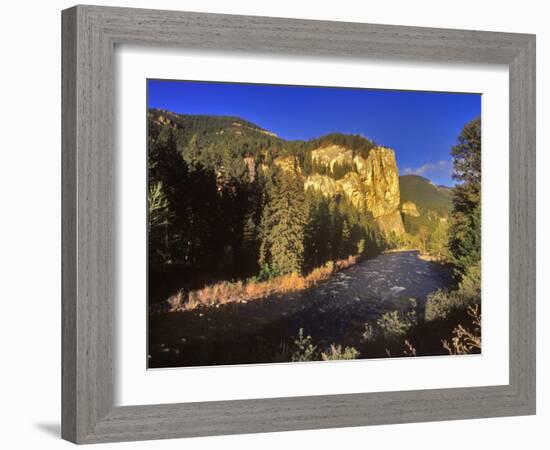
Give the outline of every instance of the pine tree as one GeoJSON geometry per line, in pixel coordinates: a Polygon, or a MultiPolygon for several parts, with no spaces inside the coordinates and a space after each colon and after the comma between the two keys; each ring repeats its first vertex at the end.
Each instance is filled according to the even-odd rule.
{"type": "Polygon", "coordinates": [[[187,173],[187,168],[183,160],[176,150],[176,136],[170,128],[165,127],[159,133],[153,134],[149,137],[148,156],[148,241],[150,261],[153,265],[161,265],[169,260],[173,259],[178,252],[178,247],[181,241],[181,235],[177,224],[178,216],[177,193],[175,187],[175,180],[185,180],[187,173]]]}
{"type": "Polygon", "coordinates": [[[304,155],[302,172],[306,177],[312,173],[313,169],[313,165],[312,161],[311,152],[308,152],[304,155]]]}
{"type": "Polygon", "coordinates": [[[342,219],[336,198],[331,198],[328,203],[328,206],[330,218],[329,222],[330,230],[329,234],[330,238],[331,259],[336,260],[339,256],[339,252],[341,248],[342,234],[342,219]]]}
{"type": "Polygon", "coordinates": [[[428,240],[430,236],[430,229],[425,225],[421,225],[418,232],[418,236],[420,243],[421,247],[421,251],[422,253],[426,253],[427,252],[427,248],[428,240]]]}
{"type": "Polygon", "coordinates": [[[150,183],[148,194],[148,226],[150,250],[156,254],[155,256],[163,260],[167,259],[169,254],[171,241],[171,234],[169,228],[171,226],[174,215],[170,208],[168,200],[164,192],[162,181],[159,181],[150,183]]]}
{"type": "Polygon", "coordinates": [[[148,195],[148,202],[149,232],[153,232],[160,226],[168,223],[172,214],[169,208],[169,204],[163,189],[162,181],[150,183],[148,195]]]}
{"type": "Polygon", "coordinates": [[[248,214],[245,219],[243,228],[242,245],[242,255],[243,259],[242,264],[247,272],[252,272],[257,266],[257,257],[259,252],[258,231],[258,227],[252,215],[248,214]]]}
{"type": "Polygon", "coordinates": [[[347,220],[345,218],[342,225],[342,229],[340,245],[340,257],[344,258],[352,254],[351,237],[351,231],[347,220]]]}
{"type": "Polygon", "coordinates": [[[299,273],[303,270],[304,254],[304,232],[307,219],[307,213],[303,188],[303,182],[297,174],[278,170],[271,176],[271,181],[266,184],[267,194],[267,200],[263,210],[261,227],[262,235],[259,263],[261,267],[268,265],[277,274],[299,273]]]}
{"type": "Polygon", "coordinates": [[[304,244],[305,258],[305,266],[309,269],[322,265],[331,259],[331,251],[330,246],[331,230],[330,216],[327,199],[321,194],[310,189],[306,193],[306,209],[308,212],[307,224],[305,230],[305,240],[304,244]]]}
{"type": "Polygon", "coordinates": [[[458,138],[457,143],[452,149],[454,173],[453,178],[459,182],[453,189],[453,208],[449,232],[449,249],[451,256],[451,260],[460,279],[464,278],[470,273],[479,274],[479,270],[481,254],[481,211],[480,207],[481,183],[481,118],[477,118],[466,124],[458,138]]]}
{"type": "Polygon", "coordinates": [[[448,222],[445,220],[440,220],[436,226],[430,237],[430,244],[431,252],[439,259],[444,259],[447,257],[448,249],[448,222]]]}

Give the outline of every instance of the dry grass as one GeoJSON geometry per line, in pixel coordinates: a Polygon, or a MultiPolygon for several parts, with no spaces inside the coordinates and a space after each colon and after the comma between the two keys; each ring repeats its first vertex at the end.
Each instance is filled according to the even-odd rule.
{"type": "Polygon", "coordinates": [[[187,295],[181,290],[167,299],[169,311],[174,312],[194,309],[200,306],[214,306],[234,302],[244,302],[261,299],[277,293],[286,293],[304,290],[323,280],[328,279],[333,273],[347,268],[357,263],[358,256],[350,256],[346,259],[327,262],[324,266],[318,267],[305,276],[295,273],[279,276],[266,281],[232,282],[225,281],[208,286],[198,290],[190,291],[187,295]]]}
{"type": "Polygon", "coordinates": [[[325,266],[318,267],[312,270],[305,278],[307,285],[314,285],[318,282],[329,278],[333,274],[334,270],[334,264],[331,260],[324,265],[325,266]]]}
{"type": "Polygon", "coordinates": [[[247,299],[251,299],[262,298],[269,295],[275,291],[270,281],[266,281],[264,282],[250,282],[245,285],[244,290],[244,297],[247,299]]]}
{"type": "Polygon", "coordinates": [[[273,281],[278,280],[277,287],[277,292],[285,293],[297,291],[305,289],[307,286],[305,278],[300,275],[296,273],[293,273],[288,275],[278,277],[273,281]]]}
{"type": "Polygon", "coordinates": [[[186,303],[188,307],[191,303],[191,298],[189,298],[189,302],[186,302],[185,296],[182,290],[179,290],[178,292],[167,299],[167,302],[171,311],[180,311],[186,309],[186,303]]]}
{"type": "Polygon", "coordinates": [[[321,357],[323,361],[343,360],[347,360],[356,359],[361,355],[354,347],[346,347],[343,349],[341,345],[332,344],[329,350],[326,352],[321,353],[321,357]]]}

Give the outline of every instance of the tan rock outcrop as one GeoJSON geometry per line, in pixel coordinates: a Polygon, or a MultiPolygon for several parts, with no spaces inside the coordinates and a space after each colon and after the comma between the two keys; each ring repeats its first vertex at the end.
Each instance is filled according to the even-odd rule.
{"type": "Polygon", "coordinates": [[[404,229],[399,210],[400,201],[399,178],[394,151],[384,147],[376,147],[371,149],[367,158],[355,154],[352,150],[336,145],[330,145],[312,151],[312,161],[316,166],[323,165],[327,171],[334,173],[335,166],[349,166],[350,170],[341,178],[336,180],[330,176],[315,173],[305,178],[305,189],[311,188],[328,197],[343,194],[358,210],[371,212],[383,231],[387,233],[393,232],[398,235],[404,234],[404,229]]]}
{"type": "Polygon", "coordinates": [[[256,174],[256,166],[254,158],[250,156],[244,158],[244,162],[246,165],[248,173],[249,181],[252,182],[254,181],[256,174]]]}
{"type": "Polygon", "coordinates": [[[285,172],[291,172],[301,174],[301,170],[298,159],[294,156],[280,156],[273,160],[274,165],[281,169],[285,172]]]}
{"type": "Polygon", "coordinates": [[[401,210],[403,214],[414,217],[418,217],[420,216],[420,212],[419,212],[415,203],[411,201],[406,201],[402,203],[401,210]]]}

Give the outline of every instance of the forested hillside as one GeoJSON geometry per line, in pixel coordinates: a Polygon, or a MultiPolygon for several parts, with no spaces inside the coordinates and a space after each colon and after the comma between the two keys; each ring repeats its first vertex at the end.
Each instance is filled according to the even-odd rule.
{"type": "Polygon", "coordinates": [[[404,227],[407,233],[402,239],[410,246],[418,248],[424,253],[429,254],[439,260],[448,260],[448,247],[449,217],[453,208],[452,195],[452,188],[435,186],[431,181],[424,177],[416,175],[405,175],[399,177],[404,227]]]}
{"type": "Polygon", "coordinates": [[[448,213],[452,210],[452,190],[449,188],[436,186],[427,178],[417,175],[403,175],[399,177],[402,202],[411,201],[419,207],[436,211],[443,214],[448,213]]]}
{"type": "Polygon", "coordinates": [[[349,198],[342,191],[325,192],[314,187],[304,190],[305,179],[314,174],[331,179],[341,178],[349,172],[349,178],[360,183],[357,166],[327,165],[312,160],[312,150],[336,144],[349,151],[352,159],[366,161],[375,144],[364,137],[332,134],[310,141],[285,141],[274,134],[240,118],[180,115],[160,110],[150,110],[148,114],[149,250],[150,276],[177,271],[179,279],[188,279],[191,288],[221,279],[242,279],[253,276],[264,278],[293,273],[301,274],[327,263],[353,255],[370,255],[378,253],[387,246],[387,239],[368,207],[357,208],[351,190],[349,198]]]}

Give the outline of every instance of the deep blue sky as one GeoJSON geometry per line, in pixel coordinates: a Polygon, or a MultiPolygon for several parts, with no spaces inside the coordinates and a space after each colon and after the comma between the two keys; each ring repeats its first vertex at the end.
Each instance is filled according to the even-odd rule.
{"type": "Polygon", "coordinates": [[[481,95],[445,93],[314,87],[284,86],[228,83],[148,80],[148,107],[166,109],[177,113],[237,116],[252,122],[289,140],[298,139],[306,140],[332,132],[360,134],[395,150],[400,174],[417,173],[430,179],[436,184],[452,185],[450,149],[464,125],[481,113],[481,95]]]}

